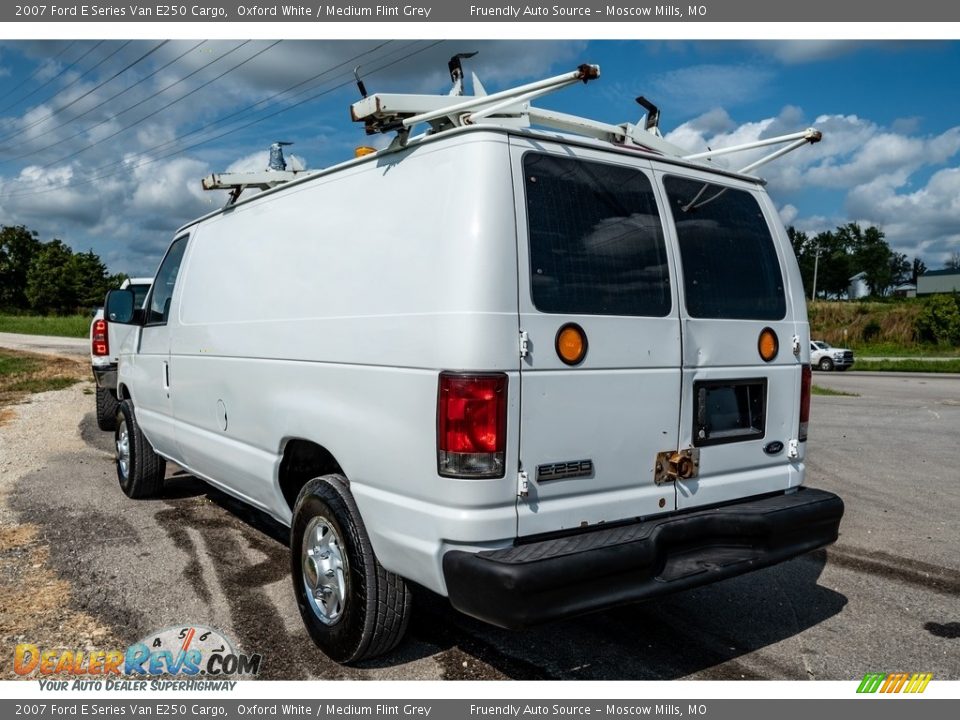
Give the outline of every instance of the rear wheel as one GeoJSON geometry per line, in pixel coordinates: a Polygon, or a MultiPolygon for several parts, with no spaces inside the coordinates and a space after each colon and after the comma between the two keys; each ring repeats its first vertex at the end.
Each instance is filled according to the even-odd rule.
{"type": "Polygon", "coordinates": [[[97,424],[99,428],[104,431],[111,431],[116,430],[117,422],[117,416],[119,409],[119,402],[113,392],[106,388],[97,387],[96,392],[96,410],[97,424]]]}
{"type": "Polygon", "coordinates": [[[353,663],[388,652],[396,646],[404,635],[410,616],[411,594],[402,578],[384,569],[376,558],[354,501],[343,476],[332,474],[311,480],[301,491],[295,506],[291,534],[291,567],[294,592],[302,619],[314,642],[329,658],[342,663],[353,663]]]}
{"type": "Polygon", "coordinates": [[[818,369],[822,371],[831,371],[834,366],[833,361],[828,357],[824,357],[819,361],[818,365],[818,369]]]}
{"type": "Polygon", "coordinates": [[[140,430],[136,421],[133,403],[128,399],[120,403],[116,421],[115,440],[117,456],[117,473],[120,487],[128,497],[136,499],[153,497],[158,494],[162,486],[165,473],[165,460],[156,454],[140,430]]]}

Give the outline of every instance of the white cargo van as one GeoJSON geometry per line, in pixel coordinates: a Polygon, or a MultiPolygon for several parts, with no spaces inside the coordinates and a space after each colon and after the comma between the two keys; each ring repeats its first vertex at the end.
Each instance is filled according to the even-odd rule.
{"type": "Polygon", "coordinates": [[[810,391],[809,334],[799,270],[775,207],[757,178],[684,157],[659,137],[655,126],[574,125],[573,118],[529,107],[533,93],[596,77],[596,67],[584,66],[570,74],[488,97],[370,95],[352,108],[369,132],[398,131],[392,148],[296,179],[199,219],[176,232],[142,312],[126,290],[108,297],[108,318],[137,325],[140,337],[119,365],[118,477],[131,498],[160,492],[166,459],[291,526],[292,584],[304,622],[319,647],[336,661],[352,662],[390,650],[404,633],[410,611],[409,580],[448,597],[455,608],[499,626],[514,628],[681,590],[776,563],[835,541],[844,504],[832,493],[803,487],[810,391]],[[537,124],[563,125],[594,137],[536,129],[537,124]],[[411,138],[409,128],[423,121],[429,132],[411,138]]]}

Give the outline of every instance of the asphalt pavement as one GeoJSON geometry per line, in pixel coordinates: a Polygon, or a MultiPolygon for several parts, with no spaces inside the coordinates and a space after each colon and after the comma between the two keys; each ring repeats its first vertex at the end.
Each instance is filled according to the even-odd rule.
{"type": "Polygon", "coordinates": [[[778,566],[680,594],[520,632],[498,630],[457,613],[443,599],[419,589],[409,635],[393,654],[358,668],[337,667],[314,648],[302,627],[291,593],[286,529],[170,465],[163,498],[143,501],[127,500],[116,483],[111,434],[96,429],[92,396],[79,396],[74,425],[60,430],[82,436],[82,450],[63,451],[51,446],[45,467],[22,478],[9,500],[22,522],[36,525],[58,575],[72,583],[73,602],[131,643],[155,629],[191,622],[219,628],[243,650],[263,654],[262,677],[275,679],[344,678],[409,679],[860,679],[866,672],[925,671],[941,679],[960,679],[960,562],[956,521],[960,507],[957,430],[960,425],[960,383],[956,378],[815,373],[814,384],[859,395],[813,397],[808,484],[841,494],[847,506],[838,544],[778,566]]]}

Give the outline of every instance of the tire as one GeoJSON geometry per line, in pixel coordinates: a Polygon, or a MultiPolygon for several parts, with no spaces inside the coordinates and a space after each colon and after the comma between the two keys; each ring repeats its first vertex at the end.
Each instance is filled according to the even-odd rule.
{"type": "Polygon", "coordinates": [[[115,441],[117,453],[117,474],[121,489],[129,498],[138,499],[154,497],[159,493],[162,487],[165,473],[165,460],[156,454],[142,433],[137,423],[132,402],[128,399],[120,402],[116,420],[115,441]]]}
{"type": "Polygon", "coordinates": [[[406,631],[411,611],[411,594],[403,579],[383,568],[376,558],[354,500],[342,475],[332,474],[313,479],[303,487],[296,502],[291,530],[291,572],[294,593],[302,619],[313,641],[332,660],[346,665],[387,653],[399,643],[406,631]]]}
{"type": "Polygon", "coordinates": [[[115,431],[117,426],[117,416],[120,404],[113,392],[106,388],[97,387],[96,392],[96,410],[97,424],[100,430],[107,431],[115,431]]]}
{"type": "Polygon", "coordinates": [[[834,365],[832,360],[828,357],[824,357],[819,361],[818,365],[818,369],[822,371],[829,371],[833,370],[834,365]]]}

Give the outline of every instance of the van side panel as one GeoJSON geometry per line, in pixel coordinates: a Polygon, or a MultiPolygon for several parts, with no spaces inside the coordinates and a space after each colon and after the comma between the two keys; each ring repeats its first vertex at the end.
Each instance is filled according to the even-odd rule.
{"type": "Polygon", "coordinates": [[[519,406],[516,232],[507,140],[502,134],[474,133],[450,143],[428,145],[378,158],[218,215],[198,225],[184,270],[171,351],[171,380],[180,451],[185,466],[288,523],[291,513],[276,482],[285,442],[299,437],[325,446],[344,468],[379,560],[386,568],[442,592],[442,542],[469,543],[514,537],[519,406]],[[438,372],[444,370],[503,371],[509,375],[508,444],[506,477],[490,480],[460,480],[438,477],[435,434],[438,372]]]}

